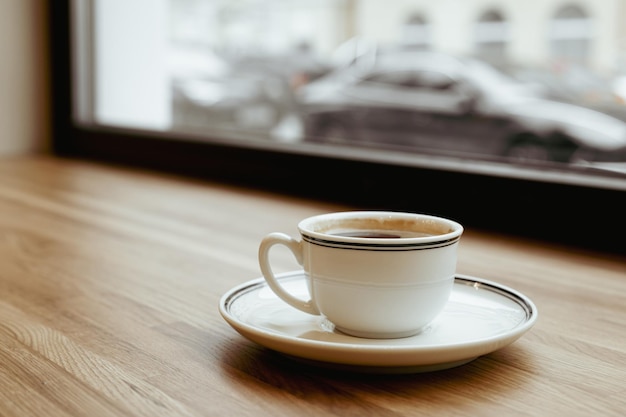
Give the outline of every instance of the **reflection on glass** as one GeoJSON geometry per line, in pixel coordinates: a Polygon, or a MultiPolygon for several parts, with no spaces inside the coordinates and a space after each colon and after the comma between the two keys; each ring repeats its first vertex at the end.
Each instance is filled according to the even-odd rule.
{"type": "MultiPolygon", "coordinates": [[[[138,14],[129,21],[164,40],[152,50],[164,57],[160,60],[142,58],[142,62],[163,62],[166,69],[144,68],[144,73],[161,74],[158,89],[167,86],[161,97],[170,110],[160,125],[176,131],[197,133],[196,137],[219,137],[240,140],[335,145],[478,160],[591,167],[613,175],[626,174],[626,72],[623,47],[618,40],[626,34],[619,15],[625,2],[580,1],[572,4],[549,0],[528,8],[513,0],[492,1],[486,9],[481,1],[458,1],[270,0],[133,0],[144,4],[161,24],[147,24],[138,14]]],[[[101,29],[117,15],[132,15],[134,9],[122,0],[99,0],[96,7],[101,29]]],[[[132,67],[132,54],[127,54],[125,63],[132,67]]],[[[117,19],[116,33],[124,30],[117,19]]],[[[141,38],[155,40],[144,32],[141,38]]]]}

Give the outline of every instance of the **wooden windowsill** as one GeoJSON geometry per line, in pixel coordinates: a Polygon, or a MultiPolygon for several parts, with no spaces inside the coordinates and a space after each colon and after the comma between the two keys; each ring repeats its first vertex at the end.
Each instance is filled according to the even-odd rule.
{"type": "MultiPolygon", "coordinates": [[[[626,259],[616,254],[599,253],[467,228],[460,245],[457,272],[502,283],[530,297],[539,309],[539,319],[533,328],[515,343],[465,365],[445,371],[410,375],[375,375],[338,372],[298,363],[244,339],[220,317],[217,306],[221,296],[233,287],[260,276],[256,255],[259,240],[269,232],[280,231],[296,235],[296,224],[302,218],[322,212],[359,209],[244,188],[86,162],[48,157],[0,159],[0,415],[94,416],[169,415],[181,416],[226,415],[274,416],[287,415],[539,415],[544,416],[617,415],[625,410],[626,342],[624,331],[626,320],[626,259]]],[[[276,253],[276,266],[286,271],[298,268],[288,254],[276,253]]]]}

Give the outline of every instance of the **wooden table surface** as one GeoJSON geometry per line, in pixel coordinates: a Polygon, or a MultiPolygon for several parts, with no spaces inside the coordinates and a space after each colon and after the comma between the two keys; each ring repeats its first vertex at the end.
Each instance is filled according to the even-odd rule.
{"type": "MultiPolygon", "coordinates": [[[[473,416],[623,416],[626,411],[626,259],[614,255],[595,253],[466,228],[459,250],[458,273],[482,277],[511,287],[530,297],[538,307],[540,317],[534,327],[515,343],[463,366],[439,372],[403,375],[374,375],[336,371],[300,364],[242,338],[218,313],[219,297],[235,286],[260,276],[256,252],[261,237],[274,230],[295,234],[297,220],[326,211],[359,209],[200,181],[76,161],[39,157],[0,159],[0,416],[398,416],[402,415],[473,416]]],[[[288,254],[276,254],[277,269],[298,269],[288,254]]]]}

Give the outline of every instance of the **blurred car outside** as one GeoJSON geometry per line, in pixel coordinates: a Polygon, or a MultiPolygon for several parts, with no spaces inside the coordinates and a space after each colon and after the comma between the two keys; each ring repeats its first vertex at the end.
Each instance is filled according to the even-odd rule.
{"type": "Polygon", "coordinates": [[[334,143],[475,158],[506,158],[511,161],[542,161],[588,164],[593,161],[626,162],[626,125],[622,120],[582,106],[548,99],[530,84],[520,82],[478,59],[421,50],[399,50],[364,54],[353,62],[337,69],[300,89],[297,98],[305,125],[307,141],[334,143]]]}
{"type": "Polygon", "coordinates": [[[200,71],[188,72],[172,79],[173,105],[173,128],[181,130],[201,130],[205,132],[212,130],[241,137],[258,139],[284,141],[301,141],[304,133],[303,126],[295,105],[294,91],[328,71],[327,67],[298,50],[291,54],[273,55],[249,55],[233,54],[220,56],[213,54],[212,60],[221,64],[212,63],[213,68],[200,71]]]}

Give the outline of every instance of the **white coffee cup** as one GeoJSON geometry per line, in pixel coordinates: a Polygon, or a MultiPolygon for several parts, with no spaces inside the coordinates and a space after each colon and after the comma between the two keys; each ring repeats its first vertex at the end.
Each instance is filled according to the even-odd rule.
{"type": "Polygon", "coordinates": [[[340,331],[353,336],[372,338],[398,338],[417,334],[441,312],[447,302],[453,286],[456,267],[457,247],[464,228],[458,223],[444,218],[412,213],[377,211],[354,211],[323,214],[302,220],[298,225],[300,241],[282,233],[271,233],[262,240],[259,249],[259,262],[265,280],[276,295],[292,306],[307,313],[325,316],[340,331]],[[275,245],[283,245],[292,251],[298,263],[302,265],[307,279],[310,299],[302,300],[288,293],[276,278],[270,265],[270,249],[275,245]]]}

